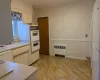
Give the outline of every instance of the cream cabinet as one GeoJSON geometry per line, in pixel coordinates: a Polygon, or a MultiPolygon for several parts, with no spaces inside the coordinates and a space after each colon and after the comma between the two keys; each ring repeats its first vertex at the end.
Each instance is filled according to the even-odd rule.
{"type": "Polygon", "coordinates": [[[26,45],[22,46],[9,49],[11,50],[5,51],[0,53],[0,60],[9,61],[18,63],[22,64],[29,65],[35,62],[39,59],[39,50],[36,51],[32,53],[30,49],[31,49],[30,46],[31,45],[26,45]]]}
{"type": "Polygon", "coordinates": [[[37,61],[38,59],[39,61],[39,50],[36,51],[32,53],[31,52],[30,59],[31,57],[30,61],[31,59],[31,64],[37,61]]]}
{"type": "Polygon", "coordinates": [[[28,54],[29,56],[28,52],[23,52],[25,53],[21,53],[21,54],[14,57],[14,61],[17,63],[28,65],[29,65],[29,58],[28,54]]]}
{"type": "Polygon", "coordinates": [[[28,23],[32,23],[32,12],[30,11],[25,11],[22,13],[22,17],[23,23],[27,24],[28,23]]]}
{"type": "Polygon", "coordinates": [[[18,63],[28,65],[30,64],[29,56],[30,52],[29,49],[30,51],[29,46],[29,45],[21,47],[20,47],[16,49],[13,49],[12,52],[13,58],[16,63],[18,63]]]}
{"type": "Polygon", "coordinates": [[[0,60],[9,61],[13,62],[12,51],[10,49],[9,51],[1,52],[0,55],[0,60]]]}
{"type": "Polygon", "coordinates": [[[28,23],[32,23],[33,9],[32,5],[28,4],[23,1],[19,0],[12,0],[11,3],[11,9],[12,11],[22,13],[22,17],[23,23],[27,24],[28,23]]]}

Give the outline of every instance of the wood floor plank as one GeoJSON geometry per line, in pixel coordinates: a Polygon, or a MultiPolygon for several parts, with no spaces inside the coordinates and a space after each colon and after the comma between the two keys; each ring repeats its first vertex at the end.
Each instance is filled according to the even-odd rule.
{"type": "Polygon", "coordinates": [[[92,80],[92,75],[91,68],[89,62],[82,60],[73,59],[65,58],[67,59],[60,57],[54,57],[46,55],[40,55],[40,57],[39,61],[38,61],[34,64],[32,66],[38,67],[38,72],[37,70],[35,77],[36,75],[36,80],[92,80]]]}

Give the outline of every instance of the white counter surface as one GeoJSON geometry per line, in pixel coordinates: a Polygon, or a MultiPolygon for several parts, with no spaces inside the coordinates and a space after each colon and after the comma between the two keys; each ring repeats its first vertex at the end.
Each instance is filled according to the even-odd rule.
{"type": "Polygon", "coordinates": [[[0,53],[6,51],[14,49],[20,47],[25,46],[31,44],[28,42],[18,42],[20,43],[16,43],[8,45],[7,45],[4,47],[0,47],[0,53]]]}
{"type": "MultiPolygon", "coordinates": [[[[18,64],[11,62],[6,62],[8,61],[4,62],[6,63],[0,64],[0,66],[4,66],[6,68],[10,66],[10,67],[14,69],[14,71],[9,74],[5,76],[1,79],[0,80],[30,80],[27,78],[30,78],[30,76],[34,77],[34,75],[37,70],[37,68],[35,67],[27,66],[22,64],[18,64]]],[[[4,70],[0,71],[0,72],[4,72],[2,71],[4,70]]],[[[33,77],[32,80],[34,80],[33,77]]]]}

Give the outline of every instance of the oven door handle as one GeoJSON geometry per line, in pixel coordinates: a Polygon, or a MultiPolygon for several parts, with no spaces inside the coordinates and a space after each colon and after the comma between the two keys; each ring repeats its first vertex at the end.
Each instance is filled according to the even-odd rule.
{"type": "Polygon", "coordinates": [[[34,47],[39,45],[39,41],[35,41],[33,44],[34,47]]]}

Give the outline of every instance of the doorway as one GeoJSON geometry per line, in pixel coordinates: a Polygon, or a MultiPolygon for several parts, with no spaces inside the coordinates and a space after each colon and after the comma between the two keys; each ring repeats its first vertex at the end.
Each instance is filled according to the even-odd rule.
{"type": "Polygon", "coordinates": [[[38,19],[38,23],[40,34],[40,54],[50,55],[49,54],[49,22],[48,17],[41,17],[39,18],[38,19]]]}

